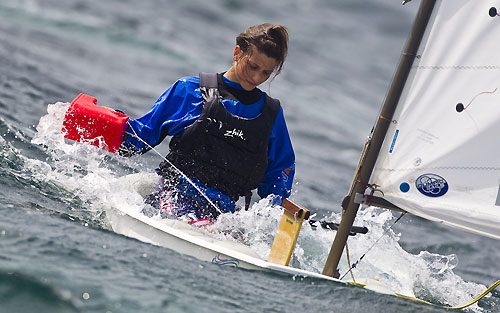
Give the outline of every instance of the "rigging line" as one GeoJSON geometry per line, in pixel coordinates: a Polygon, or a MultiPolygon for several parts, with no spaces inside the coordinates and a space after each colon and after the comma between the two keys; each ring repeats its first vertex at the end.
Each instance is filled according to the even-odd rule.
{"type": "Polygon", "coordinates": [[[349,268],[349,272],[354,283],[357,284],[357,283],[354,277],[351,265],[349,250],[347,241],[346,240],[345,249],[346,253],[347,261],[349,268]]]}
{"type": "Polygon", "coordinates": [[[462,109],[465,110],[472,104],[472,103],[477,97],[483,94],[492,94],[496,92],[498,88],[496,88],[492,91],[488,91],[482,92],[473,97],[473,99],[462,109]]]}
{"type": "Polygon", "coordinates": [[[139,137],[132,126],[128,120],[127,123],[131,130],[132,129],[133,133],[128,132],[124,132],[127,134],[132,136],[136,138],[145,144],[146,146],[152,150],[157,154],[163,159],[182,176],[208,201],[210,205],[211,205],[215,208],[217,212],[221,214],[223,213],[221,209],[216,206],[204,192],[188,177],[179,169],[171,162],[154,148],[141,138],[139,137]]]}
{"type": "Polygon", "coordinates": [[[412,300],[421,302],[427,304],[444,308],[449,309],[459,310],[467,307],[472,305],[480,300],[493,290],[500,285],[500,280],[498,280],[472,301],[462,306],[452,307],[448,306],[444,306],[432,303],[418,298],[404,295],[403,294],[395,293],[396,296],[412,300]]]}
{"type": "MultiPolygon", "coordinates": [[[[354,284],[358,284],[357,283],[355,279],[353,274],[351,265],[350,256],[348,245],[348,243],[346,240],[345,245],[345,251],[348,265],[349,269],[348,271],[351,275],[351,277],[353,281],[354,284]]],[[[342,219],[344,211],[343,212],[343,208],[341,211],[341,219],[342,219]]],[[[345,277],[345,274],[344,275],[345,277]]]]}
{"type": "MultiPolygon", "coordinates": [[[[407,212],[402,212],[400,216],[396,219],[390,227],[384,231],[384,232],[368,249],[352,266],[352,269],[356,268],[356,267],[359,263],[366,255],[368,252],[372,250],[375,246],[392,228],[407,212]]],[[[344,273],[340,279],[341,280],[348,274],[351,269],[351,265],[349,265],[349,270],[344,273]]]]}

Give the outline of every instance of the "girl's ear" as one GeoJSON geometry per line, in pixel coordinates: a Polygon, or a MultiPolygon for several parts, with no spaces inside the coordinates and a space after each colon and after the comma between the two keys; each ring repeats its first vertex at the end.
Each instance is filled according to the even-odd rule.
{"type": "Polygon", "coordinates": [[[241,47],[238,45],[236,45],[233,53],[233,61],[237,61],[241,56],[242,52],[241,47]]]}

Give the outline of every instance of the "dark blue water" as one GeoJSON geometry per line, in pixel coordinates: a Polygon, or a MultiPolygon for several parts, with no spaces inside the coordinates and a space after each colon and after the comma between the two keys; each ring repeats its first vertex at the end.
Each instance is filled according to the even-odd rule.
{"type": "MultiPolygon", "coordinates": [[[[440,308],[325,281],[217,266],[116,234],[106,223],[105,211],[110,204],[125,205],[127,199],[116,202],[112,181],[126,174],[151,170],[162,160],[153,153],[127,160],[69,142],[58,141],[56,115],[64,114],[61,105],[52,107],[52,116],[46,112],[50,104],[69,102],[81,92],[94,96],[100,104],[123,110],[133,118],[144,114],[160,94],[179,77],[205,72],[222,72],[230,67],[235,36],[250,25],[264,22],[283,23],[289,27],[291,35],[289,56],[282,74],[262,88],[281,100],[296,153],[297,171],[293,199],[323,217],[338,219],[339,205],[349,186],[365,139],[369,133],[387,89],[418,6],[418,0],[402,7],[399,1],[351,0],[329,1],[324,0],[254,1],[231,0],[131,1],[1,0],[0,8],[0,312],[446,312],[440,308]]],[[[464,305],[498,279],[499,242],[465,233],[411,216],[405,216],[392,230],[388,230],[395,217],[389,212],[368,208],[361,211],[359,222],[372,229],[368,235],[350,240],[351,259],[355,260],[387,231],[354,272],[357,277],[377,278],[398,291],[444,305],[464,305]]],[[[320,273],[335,233],[305,227],[301,233],[295,258],[300,267],[320,273]]],[[[500,303],[498,292],[484,299],[470,309],[476,312],[498,312],[500,303]]],[[[258,240],[254,225],[261,223],[268,228],[271,223],[257,218],[242,226],[258,240]]],[[[157,149],[163,154],[168,150],[165,143],[157,149]]],[[[347,270],[343,259],[340,271],[347,270]]]]}

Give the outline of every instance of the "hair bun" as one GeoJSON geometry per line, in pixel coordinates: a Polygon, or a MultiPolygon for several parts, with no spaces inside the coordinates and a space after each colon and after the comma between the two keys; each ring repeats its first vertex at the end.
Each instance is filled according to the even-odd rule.
{"type": "Polygon", "coordinates": [[[277,25],[269,23],[263,23],[265,24],[255,25],[250,27],[241,33],[239,35],[236,39],[236,44],[240,46],[243,52],[247,52],[251,46],[270,57],[275,58],[278,62],[275,72],[277,75],[281,70],[287,54],[288,46],[288,34],[287,27],[283,25],[277,25]]]}

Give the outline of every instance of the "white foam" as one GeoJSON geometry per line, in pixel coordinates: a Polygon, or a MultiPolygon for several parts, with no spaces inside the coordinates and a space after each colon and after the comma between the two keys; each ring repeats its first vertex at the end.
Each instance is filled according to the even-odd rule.
{"type": "MultiPolygon", "coordinates": [[[[400,236],[391,230],[386,231],[396,217],[390,212],[369,207],[360,210],[355,224],[366,226],[370,229],[369,234],[350,237],[348,242],[352,263],[368,251],[378,239],[376,246],[371,249],[353,271],[355,278],[375,279],[397,292],[407,295],[436,299],[444,304],[461,305],[470,301],[487,287],[465,281],[452,271],[459,262],[454,254],[445,256],[423,251],[416,255],[404,251],[398,243],[400,236]]],[[[32,143],[45,145],[51,158],[47,162],[26,159],[25,165],[40,179],[49,180],[62,186],[89,203],[88,210],[94,212],[98,216],[108,207],[126,206],[139,212],[144,205],[133,180],[120,180],[117,174],[107,167],[105,157],[111,155],[96,147],[85,144],[70,142],[64,139],[61,130],[67,103],[57,103],[48,106],[48,114],[42,117],[37,127],[37,132],[32,143]]],[[[282,214],[281,208],[271,205],[272,199],[262,199],[251,207],[248,211],[242,210],[233,214],[223,214],[211,228],[217,230],[219,239],[239,240],[245,242],[262,258],[267,258],[282,214]]],[[[313,230],[308,223],[304,223],[293,256],[292,265],[303,269],[321,273],[335,235],[334,231],[318,228],[313,230]]],[[[344,255],[339,266],[341,275],[349,269],[344,255]]],[[[340,219],[339,214],[334,213],[327,219],[338,223],[340,219]]],[[[480,308],[475,304],[471,309],[480,313],[480,308]]],[[[346,275],[346,280],[351,280],[350,275],[346,275]]]]}

